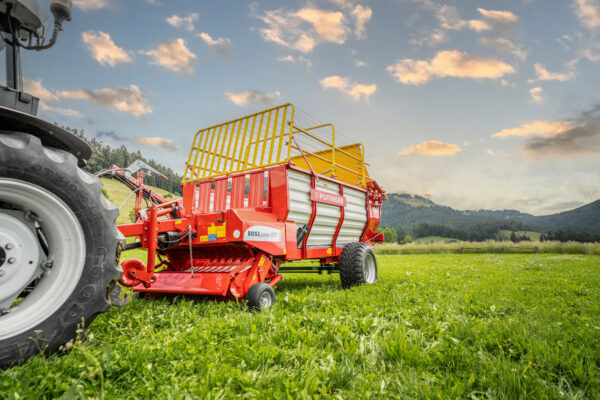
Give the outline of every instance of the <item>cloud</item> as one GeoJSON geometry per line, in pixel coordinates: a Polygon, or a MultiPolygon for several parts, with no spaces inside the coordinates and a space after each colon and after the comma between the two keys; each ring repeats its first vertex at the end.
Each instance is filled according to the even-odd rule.
{"type": "Polygon", "coordinates": [[[125,50],[115,45],[109,34],[99,31],[87,31],[82,33],[82,38],[93,58],[101,64],[106,64],[112,67],[120,63],[128,63],[132,61],[130,57],[125,50]]]}
{"type": "Polygon", "coordinates": [[[447,42],[448,38],[446,32],[440,29],[435,29],[432,31],[417,35],[418,38],[412,37],[409,41],[410,44],[416,46],[421,46],[426,45],[431,47],[441,43],[447,42]]]}
{"type": "Polygon", "coordinates": [[[51,106],[42,101],[40,101],[39,106],[41,110],[69,117],[82,118],[85,116],[78,111],[71,109],[51,106]]]}
{"type": "Polygon", "coordinates": [[[213,39],[208,33],[202,32],[196,35],[196,36],[200,37],[208,46],[216,51],[216,52],[224,55],[229,53],[232,47],[232,43],[230,39],[226,38],[213,39]]]}
{"type": "Polygon", "coordinates": [[[95,137],[99,139],[103,137],[108,137],[114,139],[112,140],[121,141],[129,140],[127,139],[122,137],[117,134],[113,131],[98,131],[95,137]]]}
{"type": "Polygon", "coordinates": [[[246,90],[248,91],[236,92],[227,92],[223,93],[224,98],[228,99],[235,104],[239,106],[244,106],[250,103],[258,103],[267,104],[272,103],[280,98],[280,92],[269,93],[265,93],[258,90],[246,90]]]}
{"type": "Polygon", "coordinates": [[[190,13],[185,16],[181,17],[175,14],[171,16],[166,19],[167,23],[172,26],[178,28],[183,28],[191,32],[194,31],[194,22],[198,20],[198,13],[190,13]]]}
{"type": "Polygon", "coordinates": [[[42,102],[59,102],[59,97],[55,94],[49,90],[43,87],[40,79],[38,81],[25,78],[23,79],[24,91],[34,96],[39,98],[42,102]]]}
{"type": "Polygon", "coordinates": [[[461,148],[457,144],[444,143],[440,141],[426,141],[416,145],[412,146],[404,149],[397,154],[401,156],[412,155],[437,156],[452,156],[460,152],[461,148]]]}
{"type": "Polygon", "coordinates": [[[136,117],[140,118],[153,112],[149,104],[145,93],[140,90],[135,84],[128,87],[118,87],[114,89],[101,89],[97,90],[83,89],[72,91],[62,91],[58,94],[61,99],[74,100],[84,100],[101,107],[108,109],[112,109],[128,113],[136,117]]]}
{"type": "Polygon", "coordinates": [[[174,143],[174,140],[166,138],[158,137],[152,137],[148,138],[136,138],[130,139],[133,143],[155,147],[169,151],[174,152],[178,150],[174,143]]]}
{"type": "Polygon", "coordinates": [[[336,89],[348,97],[353,101],[358,101],[362,99],[367,102],[368,102],[371,95],[375,92],[377,88],[375,84],[363,85],[365,84],[359,84],[350,80],[350,78],[345,78],[335,75],[324,78],[319,82],[324,89],[336,89]]]}
{"type": "Polygon", "coordinates": [[[299,56],[295,57],[291,55],[287,55],[287,56],[278,57],[277,60],[279,62],[295,64],[299,66],[304,70],[308,72],[309,71],[311,70],[312,66],[312,62],[304,57],[303,56],[299,56]]]}
{"type": "Polygon", "coordinates": [[[196,55],[191,52],[187,47],[184,40],[181,37],[173,40],[167,40],[160,43],[155,49],[145,52],[146,55],[152,57],[153,61],[152,63],[164,68],[181,74],[192,75],[194,71],[196,60],[196,55]]]}
{"type": "Polygon", "coordinates": [[[527,136],[552,137],[562,133],[567,130],[572,128],[571,122],[565,121],[534,121],[525,123],[516,128],[504,129],[493,134],[492,137],[503,138],[514,136],[520,137],[527,136]]]}
{"type": "Polygon", "coordinates": [[[356,59],[358,60],[354,60],[354,65],[358,68],[363,68],[367,66],[367,63],[361,60],[356,59]]]}
{"type": "Polygon", "coordinates": [[[338,44],[343,44],[347,37],[349,29],[344,20],[343,12],[322,10],[312,6],[308,6],[295,11],[281,9],[265,11],[263,15],[257,17],[268,26],[259,30],[264,40],[276,43],[282,46],[305,53],[311,52],[318,44],[326,42],[338,44]]]}
{"type": "Polygon", "coordinates": [[[66,108],[62,108],[49,105],[48,103],[60,102],[59,96],[42,86],[41,80],[37,81],[28,79],[23,79],[24,91],[40,99],[39,108],[44,111],[54,113],[65,116],[80,118],[84,116],[78,111],[66,108]]]}
{"type": "Polygon", "coordinates": [[[600,28],[600,2],[597,0],[574,0],[573,3],[575,14],[579,19],[581,24],[589,29],[596,29],[600,28]]]}
{"type": "Polygon", "coordinates": [[[73,5],[78,8],[84,11],[98,10],[100,9],[112,7],[114,4],[114,0],[73,0],[73,5]]]}
{"type": "Polygon", "coordinates": [[[442,28],[450,30],[461,30],[467,28],[474,30],[478,32],[491,30],[492,26],[488,22],[481,20],[462,20],[456,7],[445,5],[440,5],[432,7],[435,9],[436,16],[439,21],[442,28]]]}
{"type": "Polygon", "coordinates": [[[494,22],[506,25],[510,25],[515,23],[518,21],[518,17],[513,13],[508,11],[488,10],[482,8],[478,8],[477,11],[486,19],[494,21],[494,22]]]}
{"type": "Polygon", "coordinates": [[[490,47],[496,50],[501,52],[510,53],[523,60],[527,57],[527,53],[521,49],[508,39],[500,37],[482,37],[479,42],[483,45],[490,47]]]}
{"type": "Polygon", "coordinates": [[[534,137],[524,143],[523,150],[526,155],[532,157],[566,156],[579,154],[586,155],[596,155],[600,153],[600,104],[596,104],[588,110],[582,113],[578,116],[566,122],[568,127],[555,135],[534,137]]]}
{"type": "Polygon", "coordinates": [[[494,156],[495,154],[494,150],[490,149],[487,149],[485,150],[486,154],[487,154],[491,156],[494,156]]]}
{"type": "Polygon", "coordinates": [[[446,77],[471,78],[474,79],[497,79],[502,77],[507,74],[514,73],[514,69],[511,65],[495,59],[481,57],[456,50],[450,51],[441,51],[430,61],[423,60],[405,59],[399,60],[394,64],[385,68],[396,81],[405,84],[420,85],[428,82],[435,77],[441,78],[446,77]]]}
{"type": "Polygon", "coordinates": [[[562,82],[569,81],[575,79],[575,73],[571,70],[567,71],[563,73],[557,73],[549,72],[541,63],[535,63],[534,67],[536,75],[536,79],[530,79],[529,82],[544,81],[552,81],[554,80],[562,82]]]}
{"type": "Polygon", "coordinates": [[[372,12],[371,8],[360,5],[357,5],[354,9],[351,14],[355,21],[355,28],[354,32],[356,37],[359,39],[363,38],[365,33],[366,25],[372,16],[372,12]]]}
{"type": "Polygon", "coordinates": [[[529,90],[529,91],[531,98],[531,102],[535,104],[540,104],[545,102],[545,98],[544,96],[543,89],[540,87],[534,87],[529,90]]]}

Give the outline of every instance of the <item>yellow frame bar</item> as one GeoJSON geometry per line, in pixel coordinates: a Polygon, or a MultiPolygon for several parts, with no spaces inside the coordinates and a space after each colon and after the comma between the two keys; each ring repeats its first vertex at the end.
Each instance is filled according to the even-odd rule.
{"type": "Polygon", "coordinates": [[[283,164],[289,162],[292,156],[291,150],[302,151],[306,154],[331,164],[331,169],[321,173],[329,173],[335,178],[337,169],[342,169],[362,178],[358,185],[366,185],[366,173],[364,157],[364,147],[361,143],[359,157],[335,146],[335,126],[329,123],[302,129],[294,124],[295,107],[290,102],[282,105],[274,107],[226,122],[205,128],[196,132],[187,161],[183,181],[185,183],[283,164]],[[297,134],[301,134],[323,147],[323,150],[311,151],[302,150],[292,143],[292,137],[297,134]],[[331,127],[331,143],[310,132],[325,127],[331,127]],[[345,161],[346,165],[340,165],[336,158],[337,151],[356,161],[359,165],[345,161]],[[322,151],[331,151],[331,160],[315,153],[322,151]],[[283,151],[285,145],[288,151],[283,151]]]}

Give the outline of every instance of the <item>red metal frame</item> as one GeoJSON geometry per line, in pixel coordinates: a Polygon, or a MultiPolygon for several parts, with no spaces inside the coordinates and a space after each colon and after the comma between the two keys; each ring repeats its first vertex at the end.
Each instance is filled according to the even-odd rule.
{"type": "MultiPolygon", "coordinates": [[[[367,221],[360,240],[372,243],[376,237],[376,230],[380,220],[382,202],[386,193],[373,181],[369,182],[366,190],[295,167],[292,162],[267,168],[183,184],[183,199],[150,206],[146,219],[139,218],[136,223],[118,226],[125,237],[135,236],[148,252],[147,262],[131,259],[123,262],[124,277],[121,282],[137,291],[155,293],[179,293],[224,296],[232,298],[244,298],[252,285],[258,282],[266,282],[273,286],[283,279],[278,269],[282,263],[304,259],[320,259],[322,264],[338,263],[342,249],[336,243],[345,217],[344,186],[366,192],[367,221]],[[314,192],[316,179],[339,185],[339,198],[311,198],[312,213],[309,222],[309,232],[298,250],[296,236],[297,224],[287,220],[290,208],[288,170],[300,171],[311,175],[311,188],[314,192]],[[317,202],[339,205],[341,214],[331,245],[320,248],[307,248],[307,241],[317,213],[317,202]],[[268,175],[266,199],[264,191],[265,175],[268,175]],[[158,254],[162,261],[157,265],[155,258],[158,254]],[[171,218],[175,212],[178,218],[171,218]]],[[[143,178],[138,176],[139,183],[143,186],[143,178]]]]}

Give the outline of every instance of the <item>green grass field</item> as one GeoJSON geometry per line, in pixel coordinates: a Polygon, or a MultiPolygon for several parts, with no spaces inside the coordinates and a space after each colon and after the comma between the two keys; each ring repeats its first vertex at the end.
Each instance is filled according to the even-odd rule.
{"type": "Polygon", "coordinates": [[[535,254],[531,255],[443,255],[379,256],[380,272],[378,284],[341,290],[338,275],[287,275],[277,288],[278,303],[271,310],[258,314],[247,312],[244,303],[180,300],[133,300],[126,308],[115,308],[95,320],[86,342],[78,342],[64,355],[37,356],[25,364],[0,373],[0,399],[81,398],[109,399],[120,398],[200,399],[247,398],[375,398],[470,399],[600,398],[600,256],[535,254]]]}
{"type": "MultiPolygon", "coordinates": [[[[129,219],[129,212],[135,208],[135,196],[129,188],[119,181],[107,178],[101,178],[102,182],[110,200],[118,207],[121,207],[120,214],[116,222],[118,224],[126,224],[131,223],[129,219]]],[[[164,196],[171,195],[173,200],[178,197],[165,190],[156,187],[150,186],[151,189],[164,196]]]]}

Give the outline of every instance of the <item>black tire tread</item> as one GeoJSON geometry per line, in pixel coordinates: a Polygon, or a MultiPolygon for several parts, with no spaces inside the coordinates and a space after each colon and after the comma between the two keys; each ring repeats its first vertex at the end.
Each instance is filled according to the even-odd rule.
{"type": "Polygon", "coordinates": [[[107,311],[110,307],[108,290],[122,275],[119,259],[123,246],[124,238],[116,227],[116,219],[119,214],[119,209],[102,195],[102,182],[95,176],[79,168],[76,157],[62,150],[44,147],[38,137],[16,132],[0,132],[0,176],[27,181],[45,188],[64,200],[78,218],[84,232],[86,245],[86,255],[83,272],[79,282],[70,297],[54,314],[43,320],[36,326],[29,330],[0,342],[0,368],[7,368],[36,354],[41,351],[54,352],[76,338],[78,328],[82,326],[87,327],[99,313],[107,311]],[[56,186],[66,185],[57,192],[56,186]]]}
{"type": "Polygon", "coordinates": [[[247,304],[249,309],[253,311],[261,311],[262,308],[260,302],[260,298],[262,294],[265,290],[269,291],[273,297],[273,305],[275,304],[276,300],[275,294],[272,286],[264,282],[260,282],[255,284],[250,287],[246,296],[247,304]]]}
{"type": "Polygon", "coordinates": [[[342,287],[347,288],[361,284],[366,283],[364,272],[364,262],[367,252],[374,252],[369,244],[362,242],[354,242],[346,245],[343,249],[340,258],[339,270],[342,287]]]}

